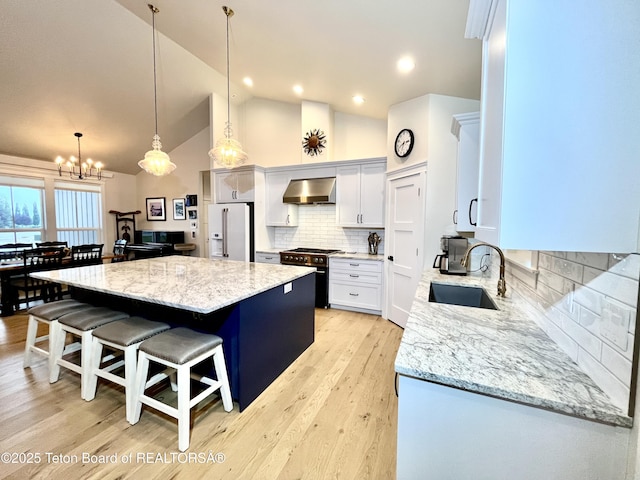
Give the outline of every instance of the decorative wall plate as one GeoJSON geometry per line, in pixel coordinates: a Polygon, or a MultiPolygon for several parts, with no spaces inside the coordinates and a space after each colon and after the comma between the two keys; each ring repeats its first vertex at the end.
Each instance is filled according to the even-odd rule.
{"type": "Polygon", "coordinates": [[[323,131],[318,129],[312,129],[304,136],[304,140],[302,143],[304,151],[307,155],[312,156],[320,155],[322,151],[326,146],[326,137],[323,131]]]}

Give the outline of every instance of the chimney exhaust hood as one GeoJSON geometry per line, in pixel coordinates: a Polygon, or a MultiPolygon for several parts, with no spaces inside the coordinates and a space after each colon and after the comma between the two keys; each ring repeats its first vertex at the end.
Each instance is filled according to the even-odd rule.
{"type": "Polygon", "coordinates": [[[296,204],[335,204],[336,195],[335,190],[336,177],[328,177],[326,178],[298,179],[291,180],[283,195],[283,203],[296,204]]]}

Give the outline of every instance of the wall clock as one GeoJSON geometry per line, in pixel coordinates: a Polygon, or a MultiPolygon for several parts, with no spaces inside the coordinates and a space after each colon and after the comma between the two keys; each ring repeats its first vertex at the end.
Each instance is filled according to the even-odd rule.
{"type": "Polygon", "coordinates": [[[395,142],[395,152],[398,157],[403,158],[407,157],[411,152],[413,148],[414,144],[414,135],[411,129],[405,129],[400,130],[397,136],[395,142]]]}

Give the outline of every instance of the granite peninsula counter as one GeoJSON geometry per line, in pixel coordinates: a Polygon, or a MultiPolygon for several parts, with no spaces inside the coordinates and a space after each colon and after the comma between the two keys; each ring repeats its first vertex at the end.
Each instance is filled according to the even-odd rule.
{"type": "Polygon", "coordinates": [[[621,478],[613,474],[624,467],[632,419],[612,403],[604,392],[538,327],[533,319],[536,312],[507,284],[507,298],[496,297],[497,276],[484,274],[461,276],[442,275],[435,269],[425,269],[419,284],[395,362],[395,371],[399,373],[398,478],[409,478],[421,471],[431,472],[425,478],[555,478],[572,479],[621,478]],[[498,310],[434,303],[428,301],[430,282],[482,286],[495,302],[498,310]]]}
{"type": "Polygon", "coordinates": [[[176,326],[184,325],[199,331],[215,333],[222,337],[233,398],[238,401],[240,410],[244,409],[314,341],[315,297],[315,269],[307,267],[265,264],[182,256],[168,256],[34,273],[34,277],[69,285],[73,297],[89,303],[126,311],[131,314],[164,321],[176,326]]]}

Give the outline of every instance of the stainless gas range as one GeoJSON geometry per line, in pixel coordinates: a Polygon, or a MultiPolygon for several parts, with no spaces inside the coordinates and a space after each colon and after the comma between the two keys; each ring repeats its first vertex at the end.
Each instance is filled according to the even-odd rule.
{"type": "Polygon", "coordinates": [[[328,299],[328,283],[329,279],[328,272],[329,265],[328,258],[329,255],[340,252],[339,250],[331,249],[319,249],[303,247],[280,252],[280,264],[307,266],[316,267],[316,308],[328,308],[329,304],[328,299]]]}

